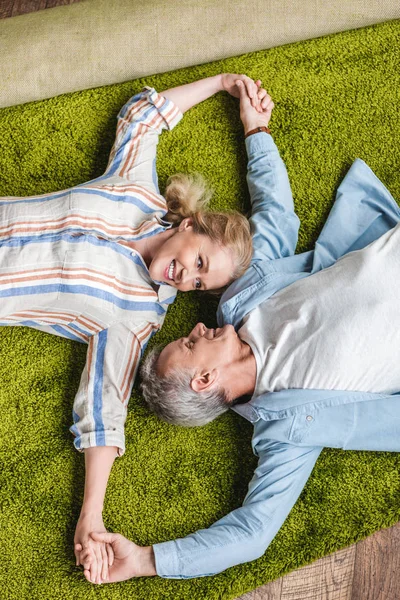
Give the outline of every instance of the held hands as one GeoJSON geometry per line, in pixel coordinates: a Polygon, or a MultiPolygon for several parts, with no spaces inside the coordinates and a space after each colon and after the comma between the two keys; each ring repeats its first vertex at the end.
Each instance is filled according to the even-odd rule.
{"type": "Polygon", "coordinates": [[[243,81],[239,79],[236,81],[236,85],[239,91],[240,103],[240,117],[243,124],[245,133],[246,133],[258,127],[268,127],[274,105],[274,104],[269,94],[261,86],[261,81],[258,80],[255,84],[257,86],[256,101],[256,105],[254,105],[254,98],[249,98],[248,89],[243,81]]]}
{"type": "Polygon", "coordinates": [[[114,560],[114,553],[111,545],[103,542],[94,540],[89,534],[93,531],[106,532],[101,515],[87,514],[81,513],[76,529],[74,539],[74,551],[76,559],[76,566],[84,565],[83,556],[87,561],[89,556],[91,565],[90,574],[90,581],[93,583],[100,583],[108,580],[109,574],[109,567],[112,567],[114,560]]]}
{"type": "Polygon", "coordinates": [[[221,75],[221,80],[222,90],[227,92],[234,97],[239,98],[241,93],[237,84],[238,81],[242,82],[244,89],[249,99],[251,105],[256,108],[259,103],[257,96],[257,94],[259,87],[255,81],[249,77],[245,75],[241,75],[225,73],[221,75]]]}
{"type": "Polygon", "coordinates": [[[130,541],[122,535],[116,533],[100,532],[92,532],[90,535],[93,543],[105,545],[112,548],[114,559],[112,564],[109,569],[107,578],[98,577],[98,571],[94,564],[93,555],[89,549],[81,551],[81,562],[84,568],[84,574],[87,580],[94,583],[109,583],[123,581],[135,577],[156,575],[154,554],[152,546],[145,547],[141,547],[130,541]]]}

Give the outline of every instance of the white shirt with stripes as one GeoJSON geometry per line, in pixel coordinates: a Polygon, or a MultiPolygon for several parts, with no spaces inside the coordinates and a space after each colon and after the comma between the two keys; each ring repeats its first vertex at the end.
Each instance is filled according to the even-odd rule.
{"type": "Polygon", "coordinates": [[[87,359],[73,407],[73,423],[74,445],[79,450],[95,446],[117,446],[121,455],[125,451],[124,426],[128,402],[140,358],[149,339],[161,327],[169,304],[175,299],[176,289],[167,285],[155,285],[139,253],[126,244],[158,233],[170,225],[161,220],[167,210],[165,199],[159,193],[155,171],[155,162],[158,137],[163,129],[172,129],[183,116],[178,108],[151,88],[146,88],[143,92],[131,98],[119,113],[116,138],[105,174],[89,182],[60,192],[28,197],[0,197],[0,325],[23,325],[88,344],[87,359]]]}

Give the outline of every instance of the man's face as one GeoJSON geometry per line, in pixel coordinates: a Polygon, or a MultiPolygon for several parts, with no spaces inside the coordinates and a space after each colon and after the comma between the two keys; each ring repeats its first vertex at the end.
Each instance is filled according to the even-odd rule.
{"type": "MultiPolygon", "coordinates": [[[[224,367],[230,364],[240,357],[242,344],[232,325],[226,325],[222,328],[212,329],[207,328],[203,323],[198,323],[187,337],[183,337],[167,345],[162,351],[157,363],[157,372],[162,376],[167,375],[169,371],[177,367],[192,369],[197,374],[211,373],[217,370],[223,375],[224,367]]],[[[219,379],[219,383],[223,385],[223,380],[219,379]]]]}
{"type": "Polygon", "coordinates": [[[217,289],[225,286],[231,282],[234,265],[231,252],[226,248],[212,241],[205,235],[194,233],[190,219],[185,219],[170,238],[165,242],[154,256],[149,268],[149,272],[153,280],[167,283],[183,292],[199,289],[203,290],[217,289]]]}

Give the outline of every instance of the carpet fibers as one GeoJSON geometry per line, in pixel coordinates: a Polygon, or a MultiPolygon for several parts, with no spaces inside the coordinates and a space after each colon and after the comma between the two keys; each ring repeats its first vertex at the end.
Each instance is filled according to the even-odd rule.
{"type": "MultiPolygon", "coordinates": [[[[86,582],[74,563],[72,541],[83,493],[84,460],[73,448],[70,432],[72,402],[85,360],[86,346],[25,328],[5,328],[0,331],[1,475],[1,509],[2,559],[0,563],[1,600],[86,599],[232,599],[291,570],[390,525],[400,518],[400,455],[384,453],[324,451],[304,491],[279,534],[262,558],[210,578],[180,581],[149,578],[96,587],[86,582]]],[[[400,130],[398,117],[400,102],[400,21],[395,21],[126,83],[66,95],[0,111],[0,195],[30,195],[64,189],[102,174],[113,139],[118,108],[146,83],[161,90],[223,71],[242,73],[261,79],[276,103],[270,127],[287,166],[301,225],[298,252],[312,247],[332,205],[338,184],[356,156],[366,161],[395,197],[400,200],[400,130]]],[[[109,481],[104,516],[106,527],[144,544],[172,539],[208,525],[241,503],[255,463],[250,447],[252,426],[235,414],[227,414],[206,427],[188,430],[163,424],[149,413],[136,390],[128,407],[126,456],[116,461],[109,481]]],[[[245,181],[246,161],[237,100],[222,93],[189,111],[173,132],[163,134],[158,149],[158,170],[162,190],[168,175],[178,171],[200,171],[215,188],[213,208],[249,208],[245,181]]],[[[183,334],[199,319],[213,326],[216,301],[188,295],[178,297],[155,341],[163,343],[183,334]]]]}

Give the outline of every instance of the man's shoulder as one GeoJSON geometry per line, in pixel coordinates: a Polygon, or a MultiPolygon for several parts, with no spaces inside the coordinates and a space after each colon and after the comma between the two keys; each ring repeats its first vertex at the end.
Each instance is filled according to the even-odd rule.
{"type": "Polygon", "coordinates": [[[309,274],[308,263],[308,254],[296,255],[280,259],[253,261],[244,275],[232,283],[222,296],[220,300],[217,312],[217,319],[220,326],[224,324],[231,324],[238,328],[245,315],[261,303],[267,300],[276,293],[301,278],[309,274]]]}

